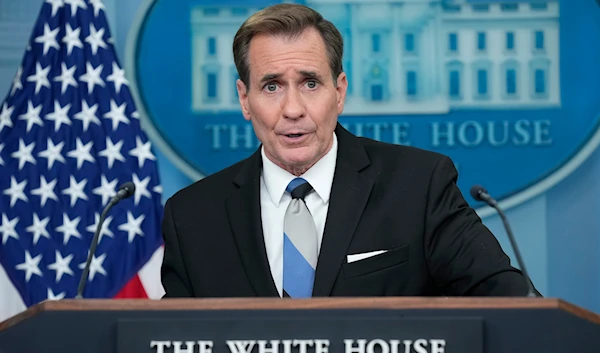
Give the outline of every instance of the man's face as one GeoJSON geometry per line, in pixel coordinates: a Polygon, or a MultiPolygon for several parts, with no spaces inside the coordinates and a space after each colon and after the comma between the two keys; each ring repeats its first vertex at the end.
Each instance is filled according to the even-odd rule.
{"type": "Polygon", "coordinates": [[[338,115],[342,114],[347,86],[346,74],[342,72],[337,78],[337,88],[333,81],[324,42],[317,30],[311,28],[306,30],[298,37],[291,39],[286,36],[258,35],[251,40],[248,55],[250,77],[249,88],[241,80],[237,80],[237,88],[244,118],[252,122],[255,133],[264,146],[266,156],[277,165],[295,175],[301,175],[330,150],[333,140],[333,132],[336,126],[338,115]]]}

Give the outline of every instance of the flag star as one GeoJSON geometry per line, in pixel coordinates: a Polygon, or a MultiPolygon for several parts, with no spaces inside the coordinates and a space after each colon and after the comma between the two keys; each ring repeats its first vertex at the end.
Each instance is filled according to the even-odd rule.
{"type": "Polygon", "coordinates": [[[139,119],[140,117],[138,111],[135,111],[131,114],[132,118],[139,119]]]}
{"type": "Polygon", "coordinates": [[[83,44],[80,39],[81,28],[72,29],[71,25],[68,22],[66,25],[66,34],[61,41],[67,45],[67,54],[70,55],[74,47],[77,47],[83,49],[83,44]]]}
{"type": "Polygon", "coordinates": [[[47,299],[48,300],[59,300],[64,299],[66,295],[66,291],[64,292],[62,292],[56,295],[53,292],[50,288],[48,288],[47,299]]]}
{"type": "Polygon", "coordinates": [[[51,217],[47,217],[42,220],[40,220],[38,216],[35,212],[33,215],[33,221],[32,225],[26,228],[26,231],[33,233],[33,245],[36,245],[39,240],[42,236],[50,240],[50,235],[46,228],[51,217]]]}
{"type": "Polygon", "coordinates": [[[94,163],[95,161],[94,157],[91,155],[90,151],[93,146],[93,140],[91,140],[84,146],[80,138],[76,138],[76,149],[68,152],[67,156],[77,159],[77,169],[80,169],[85,161],[90,161],[88,162],[94,163]]]}
{"type": "Polygon", "coordinates": [[[97,17],[101,9],[105,9],[105,7],[101,0],[89,0],[89,2],[94,8],[94,16],[97,17]]]}
{"type": "Polygon", "coordinates": [[[32,142],[30,145],[26,146],[22,138],[19,141],[19,149],[10,155],[14,158],[19,158],[19,170],[21,170],[27,162],[29,162],[35,165],[37,160],[32,156],[32,152],[35,146],[35,142],[32,142]]]}
{"type": "Polygon", "coordinates": [[[71,121],[68,116],[68,112],[71,107],[70,103],[63,107],[62,108],[60,104],[56,99],[54,102],[54,112],[46,114],[45,119],[47,120],[54,121],[55,125],[54,131],[57,132],[60,128],[62,124],[71,126],[71,121]]]}
{"type": "Polygon", "coordinates": [[[28,104],[27,112],[19,116],[19,120],[27,120],[27,127],[26,132],[29,133],[35,123],[35,125],[43,126],[43,121],[40,116],[40,114],[43,105],[41,103],[37,106],[33,108],[33,103],[29,99],[28,104]]]}
{"type": "MultiPolygon", "coordinates": [[[[99,245],[101,241],[103,236],[106,235],[112,238],[114,238],[114,234],[113,233],[110,229],[110,224],[112,221],[112,216],[108,216],[104,221],[100,231],[98,242],[99,245]]],[[[95,212],[95,223],[87,227],[86,230],[92,233],[93,234],[95,234],[99,221],[99,214],[95,212]]]]}
{"type": "Polygon", "coordinates": [[[137,157],[138,161],[139,168],[142,168],[144,164],[146,159],[156,160],[156,157],[152,154],[151,149],[151,143],[152,142],[148,141],[144,144],[139,136],[136,136],[136,147],[128,152],[132,156],[137,157]]]}
{"type": "Polygon", "coordinates": [[[113,82],[117,93],[118,95],[120,92],[121,86],[124,84],[128,86],[129,82],[125,77],[125,72],[124,70],[119,68],[118,64],[114,61],[112,65],[113,69],[112,74],[107,77],[107,81],[113,82]]]}
{"type": "Polygon", "coordinates": [[[8,219],[7,215],[3,213],[2,216],[2,222],[0,225],[0,233],[2,233],[2,245],[5,245],[9,238],[11,237],[17,240],[20,240],[15,228],[19,220],[19,217],[16,217],[11,220],[8,219]]]}
{"type": "Polygon", "coordinates": [[[0,132],[2,131],[5,126],[9,128],[13,128],[13,123],[11,119],[11,116],[14,110],[14,105],[13,107],[9,107],[7,103],[5,101],[0,112],[0,132]]]}
{"type": "Polygon", "coordinates": [[[22,200],[28,203],[28,199],[24,192],[26,186],[28,181],[26,178],[18,184],[14,176],[11,176],[11,185],[8,189],[4,190],[3,194],[11,196],[10,206],[13,207],[18,200],[22,200]]]}
{"type": "Polygon", "coordinates": [[[120,151],[123,145],[124,141],[122,140],[115,144],[111,140],[109,137],[106,137],[106,149],[99,152],[98,155],[102,157],[107,157],[108,167],[112,169],[115,159],[125,163],[125,159],[120,151]]]}
{"type": "Polygon", "coordinates": [[[78,82],[75,80],[74,75],[77,68],[75,64],[71,68],[67,68],[66,62],[61,62],[61,75],[55,77],[54,80],[56,82],[61,82],[61,94],[64,94],[67,90],[69,86],[78,87],[78,82]]]}
{"type": "Polygon", "coordinates": [[[13,85],[11,91],[11,96],[19,89],[23,89],[22,80],[22,67],[19,67],[15,76],[13,80],[13,85]]]}
{"type": "Polygon", "coordinates": [[[79,80],[87,83],[88,88],[88,92],[90,95],[96,85],[103,87],[105,87],[105,84],[101,77],[100,78],[103,68],[103,64],[100,64],[98,67],[94,68],[90,62],[86,62],[86,73],[80,76],[79,80]]]}
{"type": "Polygon", "coordinates": [[[54,17],[58,11],[58,9],[64,6],[63,0],[46,0],[46,3],[50,4],[52,6],[52,10],[51,17],[54,17]]]}
{"type": "Polygon", "coordinates": [[[137,206],[140,200],[143,196],[145,196],[151,199],[152,197],[150,193],[147,188],[148,185],[150,181],[150,176],[146,177],[144,180],[140,181],[137,175],[133,173],[133,182],[135,186],[135,195],[134,193],[135,205],[137,206]]]}
{"type": "Polygon", "coordinates": [[[48,183],[44,175],[40,175],[40,187],[31,191],[31,194],[40,196],[41,200],[41,207],[44,207],[48,199],[52,199],[58,202],[59,200],[57,196],[54,191],[54,189],[57,183],[58,179],[55,179],[48,183]]]}
{"type": "Polygon", "coordinates": [[[159,194],[162,194],[163,190],[163,189],[162,185],[158,184],[160,185],[156,185],[153,189],[153,191],[159,194]]]}
{"type": "Polygon", "coordinates": [[[66,159],[62,156],[61,152],[65,142],[63,141],[55,145],[49,136],[47,139],[47,149],[38,153],[38,157],[47,158],[48,160],[48,169],[51,169],[55,161],[58,161],[66,165],[66,159]]]}
{"type": "Polygon", "coordinates": [[[47,76],[51,68],[49,64],[46,68],[42,68],[41,64],[38,61],[36,64],[36,71],[35,75],[27,77],[27,82],[35,82],[36,86],[35,90],[35,94],[37,94],[43,86],[49,88],[51,87],[47,76]]]}
{"type": "Polygon", "coordinates": [[[76,14],[78,10],[78,8],[87,9],[87,5],[85,4],[84,0],[63,0],[64,4],[70,5],[71,9],[71,15],[73,18],[76,14]]]}
{"type": "Polygon", "coordinates": [[[77,228],[79,224],[81,217],[74,218],[76,219],[71,220],[66,213],[63,213],[63,224],[55,229],[58,232],[62,232],[64,237],[63,244],[66,246],[71,237],[81,238],[81,234],[79,232],[77,228]]]}
{"type": "Polygon", "coordinates": [[[43,35],[36,37],[34,41],[37,43],[43,44],[43,55],[46,55],[48,51],[51,47],[59,50],[60,46],[56,40],[56,37],[61,27],[58,27],[53,30],[51,30],[49,25],[46,22],[44,25],[44,31],[43,35]]]}
{"type": "Polygon", "coordinates": [[[118,181],[119,180],[115,178],[112,182],[109,183],[105,175],[101,175],[101,186],[97,187],[98,188],[93,189],[93,193],[102,197],[102,206],[106,205],[109,200],[116,195],[116,191],[115,191],[118,181]]]}
{"type": "MultiPolygon", "coordinates": [[[[93,256],[90,265],[88,280],[93,281],[94,278],[97,272],[105,276],[107,276],[107,274],[105,270],[102,266],[104,261],[106,257],[106,253],[99,256],[100,257],[93,256]]],[[[79,264],[79,268],[82,269],[85,267],[86,262],[79,264]]]]}
{"type": "Polygon", "coordinates": [[[19,270],[26,271],[25,279],[26,279],[27,284],[31,278],[33,274],[37,275],[41,277],[42,273],[38,266],[42,258],[42,254],[40,254],[34,258],[32,258],[28,250],[25,250],[25,261],[22,263],[15,266],[15,268],[19,270]]]}
{"type": "Polygon", "coordinates": [[[104,118],[112,120],[112,130],[116,130],[120,122],[127,124],[131,123],[127,117],[126,118],[125,112],[126,106],[126,102],[119,106],[118,107],[116,103],[112,98],[110,102],[111,109],[108,113],[104,114],[104,118]]]}
{"type": "Polygon", "coordinates": [[[3,142],[1,145],[0,143],[0,165],[4,165],[4,161],[2,157],[1,158],[1,153],[4,147],[4,146],[3,142]]]}
{"type": "Polygon", "coordinates": [[[72,253],[67,256],[63,258],[59,251],[55,249],[56,257],[55,262],[47,266],[48,269],[56,271],[56,280],[57,284],[65,273],[69,275],[74,276],[74,274],[70,267],[70,263],[74,256],[72,253]]]}
{"type": "Polygon", "coordinates": [[[74,115],[75,119],[81,120],[83,124],[83,131],[86,132],[89,126],[92,122],[99,126],[101,125],[100,121],[96,115],[97,110],[98,108],[98,104],[95,104],[91,107],[89,107],[87,101],[84,100],[82,103],[82,111],[74,115]]]}
{"type": "Polygon", "coordinates": [[[78,199],[88,200],[88,198],[84,191],[84,189],[87,183],[87,179],[83,179],[79,182],[77,182],[74,176],[70,174],[70,184],[69,188],[63,190],[62,193],[70,196],[71,199],[70,202],[72,208],[75,205],[78,199]]]}
{"type": "Polygon", "coordinates": [[[127,222],[120,225],[117,229],[125,231],[128,233],[128,243],[132,243],[136,235],[144,236],[144,234],[140,227],[145,217],[144,213],[137,218],[134,218],[133,214],[128,210],[127,217],[127,222]]]}
{"type": "Polygon", "coordinates": [[[103,39],[103,37],[105,30],[104,28],[99,29],[101,30],[96,30],[96,29],[93,23],[90,23],[90,32],[89,36],[85,38],[85,42],[89,43],[91,47],[92,53],[94,55],[96,55],[99,47],[102,47],[103,49],[107,49],[107,46],[103,39]]]}

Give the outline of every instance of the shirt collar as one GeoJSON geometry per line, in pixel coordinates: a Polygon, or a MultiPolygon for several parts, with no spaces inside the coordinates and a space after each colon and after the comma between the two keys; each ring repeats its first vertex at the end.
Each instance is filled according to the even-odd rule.
{"type": "MultiPolygon", "coordinates": [[[[329,152],[324,156],[314,165],[302,175],[300,176],[309,182],[317,194],[325,204],[329,201],[336,163],[338,145],[336,136],[334,132],[332,146],[329,152]]],[[[263,146],[261,150],[262,161],[263,163],[262,170],[262,174],[267,191],[273,203],[278,207],[289,182],[297,177],[278,166],[266,157],[263,146]]]]}

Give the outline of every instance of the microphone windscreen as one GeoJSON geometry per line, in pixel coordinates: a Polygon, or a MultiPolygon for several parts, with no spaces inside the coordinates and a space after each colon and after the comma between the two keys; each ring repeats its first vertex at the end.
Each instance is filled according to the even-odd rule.
{"type": "Polygon", "coordinates": [[[481,197],[481,193],[487,193],[487,190],[480,185],[475,185],[471,187],[470,192],[471,195],[475,200],[479,201],[483,201],[483,199],[481,197]]]}
{"type": "Polygon", "coordinates": [[[120,187],[119,191],[123,190],[125,193],[122,198],[124,199],[132,196],[135,192],[135,185],[133,182],[129,181],[130,182],[127,182],[120,187]]]}

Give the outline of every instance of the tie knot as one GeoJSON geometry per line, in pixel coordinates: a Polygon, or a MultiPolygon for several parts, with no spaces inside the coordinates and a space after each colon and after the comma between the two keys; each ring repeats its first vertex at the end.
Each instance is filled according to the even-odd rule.
{"type": "Polygon", "coordinates": [[[313,189],[311,185],[303,178],[295,178],[287,185],[286,191],[290,193],[293,199],[299,198],[303,200],[308,193],[313,189]]]}

